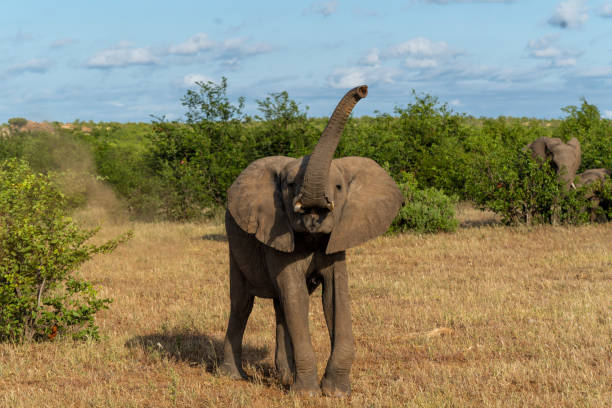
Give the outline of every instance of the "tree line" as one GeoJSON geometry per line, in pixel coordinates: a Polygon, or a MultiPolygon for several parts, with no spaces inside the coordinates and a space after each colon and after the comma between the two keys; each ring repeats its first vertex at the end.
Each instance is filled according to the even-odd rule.
{"type": "MultiPolygon", "coordinates": [[[[389,113],[350,119],[336,152],[337,157],[353,155],[370,157],[386,168],[406,193],[408,207],[403,209],[404,218],[395,223],[395,229],[454,230],[452,206],[457,200],[467,200],[498,213],[506,223],[581,223],[589,221],[588,211],[598,211],[601,218],[611,218],[609,185],[589,186],[590,193],[580,190],[565,192],[549,165],[535,162],[521,149],[540,136],[557,137],[566,141],[576,136],[582,145],[582,164],[579,170],[602,167],[612,169],[612,121],[602,118],[598,108],[582,98],[580,106],[562,107],[563,118],[555,120],[504,117],[492,118],[477,118],[456,112],[433,96],[413,92],[411,101],[389,113]],[[592,204],[587,198],[594,188],[599,198],[599,209],[589,209],[592,204]],[[421,219],[440,217],[450,222],[434,222],[435,227],[424,225],[421,219]],[[436,214],[422,214],[430,209],[436,214]]],[[[272,155],[298,157],[311,152],[327,122],[327,118],[309,118],[306,109],[290,98],[287,92],[272,93],[256,102],[259,114],[252,117],[244,113],[244,97],[232,102],[227,95],[227,81],[224,77],[220,83],[203,82],[185,94],[181,101],[186,110],[184,119],[169,121],[162,117],[153,117],[152,123],[88,123],[86,133],[78,126],[68,129],[57,128],[57,137],[75,140],[86,145],[93,155],[97,174],[127,201],[131,216],[142,219],[196,220],[216,214],[224,207],[227,189],[239,173],[253,160],[272,155]]],[[[40,145],[46,143],[40,134],[24,134],[0,141],[0,157],[26,157],[36,169],[43,170],[53,167],[52,153],[41,154],[40,145]]]]}

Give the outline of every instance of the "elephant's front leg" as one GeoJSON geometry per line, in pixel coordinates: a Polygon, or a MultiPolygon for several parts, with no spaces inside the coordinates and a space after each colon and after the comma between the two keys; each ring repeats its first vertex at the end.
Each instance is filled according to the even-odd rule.
{"type": "Polygon", "coordinates": [[[322,298],[324,313],[330,336],[331,344],[331,353],[321,385],[323,393],[330,396],[348,396],[351,392],[349,375],[355,352],[351,318],[348,278],[344,251],[331,256],[327,265],[320,270],[323,277],[323,289],[322,298]]]}
{"type": "Polygon", "coordinates": [[[281,382],[284,386],[288,386],[292,384],[294,379],[294,367],[293,350],[290,337],[285,318],[284,312],[279,299],[274,299],[274,306],[276,318],[276,340],[275,363],[276,368],[281,382]]]}
{"type": "Polygon", "coordinates": [[[320,388],[317,380],[316,363],[315,356],[310,337],[308,319],[309,300],[308,291],[304,274],[300,269],[291,264],[285,266],[278,274],[275,279],[277,284],[280,299],[293,349],[295,370],[295,378],[291,390],[313,394],[319,394],[320,388]]]}

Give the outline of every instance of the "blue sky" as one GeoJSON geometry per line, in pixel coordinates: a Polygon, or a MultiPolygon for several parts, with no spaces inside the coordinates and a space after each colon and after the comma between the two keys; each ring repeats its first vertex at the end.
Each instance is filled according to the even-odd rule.
{"type": "Polygon", "coordinates": [[[309,107],[309,116],[328,116],[346,90],[363,82],[371,87],[368,98],[357,105],[354,115],[372,114],[376,111],[392,113],[395,106],[404,106],[411,101],[411,90],[436,96],[457,111],[473,115],[495,117],[501,115],[552,118],[564,116],[561,107],[580,104],[581,96],[599,107],[603,115],[612,118],[612,0],[508,0],[300,1],[176,1],[149,0],[63,1],[52,4],[46,1],[4,1],[0,25],[0,123],[14,116],[34,120],[150,121],[152,115],[175,119],[182,118],[185,111],[179,100],[195,81],[228,78],[230,98],[246,97],[248,114],[256,115],[256,100],[265,98],[270,92],[288,91],[291,98],[309,107]]]}

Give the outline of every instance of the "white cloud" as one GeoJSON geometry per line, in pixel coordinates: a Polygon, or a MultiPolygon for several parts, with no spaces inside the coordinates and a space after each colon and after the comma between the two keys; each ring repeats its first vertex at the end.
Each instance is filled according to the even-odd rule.
{"type": "Polygon", "coordinates": [[[416,37],[404,42],[390,46],[379,55],[382,60],[401,59],[405,68],[417,70],[432,70],[442,66],[446,66],[462,53],[451,48],[446,42],[442,41],[437,42],[423,37],[416,37]]]}
{"type": "Polygon", "coordinates": [[[588,15],[586,5],[586,0],[565,0],[558,5],[553,15],[547,22],[551,25],[563,28],[579,28],[587,21],[588,15]]]}
{"type": "Polygon", "coordinates": [[[604,110],[604,116],[609,119],[612,119],[612,110],[604,110]]]}
{"type": "Polygon", "coordinates": [[[348,69],[337,69],[328,79],[329,84],[334,88],[352,88],[366,83],[366,71],[358,68],[350,68],[348,69]]]}
{"type": "Polygon", "coordinates": [[[272,47],[265,43],[250,43],[246,38],[233,38],[231,39],[226,39],[216,47],[214,58],[220,61],[226,69],[236,70],[240,68],[242,60],[248,57],[251,57],[270,52],[272,51],[272,47]]]}
{"type": "Polygon", "coordinates": [[[526,48],[530,51],[530,56],[534,58],[548,60],[548,65],[551,67],[560,68],[574,66],[576,65],[576,57],[580,55],[580,52],[572,51],[559,48],[556,44],[559,38],[559,35],[547,35],[535,40],[530,40],[526,48]]]}
{"type": "Polygon", "coordinates": [[[210,50],[214,46],[214,42],[204,33],[198,33],[188,39],[184,42],[176,45],[171,45],[168,49],[168,53],[172,54],[185,55],[193,55],[198,53],[202,51],[210,50]]]}
{"type": "Polygon", "coordinates": [[[366,56],[364,62],[365,65],[378,65],[380,62],[379,51],[377,48],[373,48],[366,56]]]}
{"type": "Polygon", "coordinates": [[[405,63],[404,65],[409,68],[434,68],[438,66],[438,62],[435,59],[429,58],[418,59],[418,58],[409,57],[405,59],[405,63]]]}
{"type": "MultiPolygon", "coordinates": [[[[266,43],[255,43],[245,38],[230,38],[220,42],[216,42],[210,39],[206,34],[198,33],[181,43],[165,47],[155,48],[151,47],[135,48],[129,43],[121,43],[110,49],[101,51],[91,57],[84,65],[90,68],[107,69],[139,65],[155,65],[171,56],[194,57],[203,52],[208,52],[208,60],[217,62],[228,68],[235,69],[239,67],[242,61],[246,58],[269,52],[274,49],[266,43]]],[[[187,58],[173,63],[193,62],[194,58],[187,58]]]]}
{"type": "Polygon", "coordinates": [[[389,84],[395,82],[395,78],[400,76],[401,72],[396,69],[377,66],[370,67],[352,67],[346,68],[344,67],[335,69],[332,74],[328,75],[327,81],[330,86],[334,88],[338,88],[342,89],[351,88],[359,85],[368,84],[368,85],[385,83],[389,84]]]}
{"type": "Polygon", "coordinates": [[[183,84],[186,86],[190,87],[196,85],[196,82],[203,82],[205,83],[211,81],[209,82],[214,82],[211,78],[200,74],[189,74],[184,76],[183,80],[183,84]]]}
{"type": "Polygon", "coordinates": [[[612,66],[601,66],[599,67],[593,67],[586,69],[580,71],[575,73],[575,77],[580,78],[584,78],[607,79],[612,79],[612,66]]]}
{"type": "Polygon", "coordinates": [[[330,1],[322,1],[309,4],[311,5],[306,9],[304,10],[304,14],[320,14],[327,17],[333,14],[337,11],[338,2],[335,0],[330,1]]]}
{"type": "Polygon", "coordinates": [[[265,43],[258,43],[250,44],[246,38],[234,38],[232,39],[225,39],[219,48],[219,52],[226,57],[229,56],[232,58],[250,56],[258,55],[272,51],[272,47],[265,43]]]}
{"type": "Polygon", "coordinates": [[[607,18],[612,18],[612,3],[606,3],[601,6],[599,15],[602,17],[607,18]]]}
{"type": "Polygon", "coordinates": [[[462,105],[461,101],[458,99],[454,99],[449,102],[449,103],[451,106],[458,107],[462,105]]]}
{"type": "Polygon", "coordinates": [[[6,74],[11,75],[18,75],[26,73],[44,73],[48,71],[52,64],[50,60],[46,59],[32,59],[24,63],[12,65],[6,70],[6,74]]]}
{"type": "Polygon", "coordinates": [[[387,49],[384,55],[387,57],[392,58],[403,57],[408,55],[417,56],[436,56],[453,53],[452,51],[446,42],[435,42],[423,37],[417,37],[405,42],[392,46],[387,49]]]}
{"type": "Polygon", "coordinates": [[[108,69],[118,67],[123,67],[135,65],[154,65],[159,62],[158,58],[147,48],[131,48],[126,44],[120,44],[115,48],[102,51],[96,54],[87,61],[86,66],[90,68],[108,69]]]}

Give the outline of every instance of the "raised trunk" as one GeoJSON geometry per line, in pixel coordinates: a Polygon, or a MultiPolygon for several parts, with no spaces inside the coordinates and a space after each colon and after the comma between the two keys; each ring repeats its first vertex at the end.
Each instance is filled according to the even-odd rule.
{"type": "Polygon", "coordinates": [[[348,118],[353,108],[359,100],[367,96],[367,86],[363,85],[355,88],[346,93],[340,102],[339,102],[308,161],[301,190],[295,201],[295,209],[299,211],[303,207],[316,207],[333,209],[333,203],[327,190],[329,175],[329,171],[335,150],[338,144],[348,118]]]}

